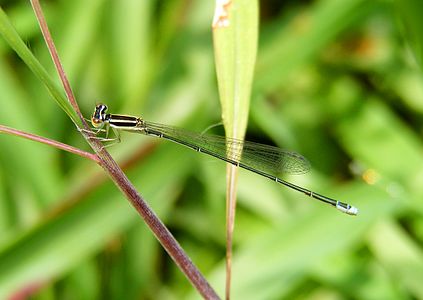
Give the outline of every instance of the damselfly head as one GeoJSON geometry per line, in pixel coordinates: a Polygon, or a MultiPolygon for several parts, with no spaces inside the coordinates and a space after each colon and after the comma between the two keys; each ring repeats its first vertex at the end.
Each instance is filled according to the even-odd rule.
{"type": "Polygon", "coordinates": [[[95,109],[91,118],[91,122],[94,128],[99,128],[103,126],[105,121],[106,121],[106,112],[108,108],[105,104],[101,104],[101,103],[96,105],[95,109]]]}

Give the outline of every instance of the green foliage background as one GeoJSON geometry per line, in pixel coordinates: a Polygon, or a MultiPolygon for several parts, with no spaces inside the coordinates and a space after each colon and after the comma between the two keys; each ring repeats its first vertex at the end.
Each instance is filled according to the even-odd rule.
{"type": "MultiPolygon", "coordinates": [[[[360,216],[349,217],[277,184],[241,170],[239,178],[232,294],[234,299],[423,299],[423,221],[423,161],[422,148],[423,80],[421,74],[422,29],[417,11],[423,11],[419,1],[367,1],[361,0],[261,1],[260,38],[247,138],[297,151],[309,159],[314,169],[307,175],[286,177],[291,181],[358,207],[360,216]]],[[[96,165],[79,157],[12,136],[0,135],[0,298],[30,294],[36,299],[197,299],[198,295],[164,252],[130,205],[96,165]]],[[[42,2],[53,37],[79,103],[85,115],[89,116],[96,102],[105,101],[113,112],[140,115],[149,120],[201,131],[221,119],[214,65],[211,26],[214,1],[63,0],[42,2]]],[[[170,143],[128,134],[123,136],[124,142],[109,149],[124,166],[131,180],[173,232],[183,247],[221,296],[224,288],[225,218],[225,164],[170,143]]],[[[4,41],[0,38],[0,124],[12,127],[61,141],[88,150],[85,142],[42,85],[4,41]]],[[[0,0],[0,4],[32,51],[53,77],[57,78],[29,2],[0,0]]]]}

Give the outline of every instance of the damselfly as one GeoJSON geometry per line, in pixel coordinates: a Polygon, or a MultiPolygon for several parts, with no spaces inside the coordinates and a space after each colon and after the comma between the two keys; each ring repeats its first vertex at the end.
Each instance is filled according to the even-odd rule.
{"type": "Polygon", "coordinates": [[[310,168],[308,161],[301,155],[272,146],[215,135],[206,134],[202,134],[166,125],[146,121],[141,118],[132,116],[107,113],[107,106],[103,104],[98,104],[95,108],[94,112],[91,118],[92,125],[99,130],[106,126],[106,133],[111,127],[115,132],[119,140],[120,138],[119,130],[135,132],[166,139],[188,147],[198,152],[204,153],[265,177],[284,185],[294,190],[301,192],[314,199],[324,202],[349,215],[357,215],[359,209],[348,204],[332,199],[286,181],[278,177],[281,174],[300,174],[308,172],[310,168]]]}

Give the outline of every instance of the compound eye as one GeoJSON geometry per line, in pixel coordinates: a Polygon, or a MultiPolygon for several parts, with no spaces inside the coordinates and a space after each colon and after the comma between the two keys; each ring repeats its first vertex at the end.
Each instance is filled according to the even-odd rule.
{"type": "Polygon", "coordinates": [[[103,104],[97,104],[93,113],[91,120],[92,125],[96,128],[103,126],[106,116],[107,106],[103,104]]]}
{"type": "Polygon", "coordinates": [[[105,114],[108,108],[105,104],[98,104],[96,107],[96,111],[98,111],[101,115],[105,114]]]}
{"type": "Polygon", "coordinates": [[[102,127],[104,123],[102,119],[98,118],[95,116],[94,115],[91,119],[91,123],[93,126],[93,127],[97,128],[102,127]]]}

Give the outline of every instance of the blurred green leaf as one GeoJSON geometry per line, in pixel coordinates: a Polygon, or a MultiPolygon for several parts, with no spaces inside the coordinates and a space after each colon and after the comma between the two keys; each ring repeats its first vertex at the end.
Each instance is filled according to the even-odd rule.
{"type": "MultiPolygon", "coordinates": [[[[109,184],[96,192],[93,196],[85,201],[79,203],[70,209],[47,220],[4,247],[0,251],[0,298],[10,297],[11,293],[19,289],[34,285],[44,285],[51,280],[72,269],[75,264],[81,263],[84,257],[96,252],[105,246],[107,242],[123,230],[140,221],[138,216],[123,198],[114,186],[109,184]]],[[[147,197],[155,198],[155,206],[158,212],[165,216],[169,209],[172,202],[168,200],[174,197],[173,186],[179,179],[182,173],[167,172],[166,168],[161,168],[161,172],[153,171],[157,166],[151,165],[142,169],[143,186],[151,187],[142,189],[147,197]],[[147,176],[154,173],[156,176],[147,176]],[[163,181],[156,179],[160,177],[163,181]]],[[[153,159],[158,159],[169,167],[181,170],[186,169],[189,165],[182,155],[169,155],[163,152],[153,159]],[[179,160],[174,158],[179,156],[179,160]]]]}
{"type": "Polygon", "coordinates": [[[414,195],[423,195],[421,183],[423,176],[423,171],[421,167],[423,164],[423,157],[419,149],[421,146],[420,139],[407,129],[402,122],[393,116],[386,106],[374,99],[369,99],[360,110],[343,117],[341,122],[339,123],[338,132],[340,139],[352,156],[365,165],[365,167],[374,169],[378,173],[385,178],[393,179],[397,181],[402,185],[404,189],[412,190],[414,195]],[[401,157],[403,159],[394,159],[401,157]]]}
{"type": "Polygon", "coordinates": [[[257,73],[255,83],[255,87],[258,91],[265,90],[270,90],[275,87],[284,80],[286,76],[292,72],[297,68],[313,59],[326,45],[337,37],[341,32],[359,20],[363,18],[372,10],[377,3],[363,0],[346,0],[342,1],[332,0],[326,0],[324,1],[318,1],[307,11],[297,14],[289,23],[282,26],[275,26],[272,32],[266,36],[266,43],[260,46],[259,54],[259,58],[257,62],[257,73]]]}
{"type": "MultiPolygon", "coordinates": [[[[20,174],[19,178],[13,178],[18,182],[29,188],[28,195],[28,203],[32,203],[33,207],[42,207],[46,208],[55,202],[56,198],[60,193],[63,183],[59,169],[55,162],[55,156],[57,151],[47,146],[14,137],[5,138],[3,135],[0,143],[2,150],[0,157],[3,163],[2,168],[13,174],[20,174]]],[[[10,67],[0,59],[0,88],[2,92],[2,97],[9,99],[3,103],[0,112],[1,122],[6,125],[42,135],[47,133],[47,130],[41,129],[40,119],[36,115],[28,112],[28,95],[10,67]]]]}
{"type": "Polygon", "coordinates": [[[116,18],[113,23],[112,34],[113,60],[116,64],[114,76],[116,78],[120,77],[123,84],[118,87],[119,89],[118,93],[119,97],[124,98],[128,104],[127,109],[133,110],[137,109],[136,105],[145,94],[145,90],[148,86],[149,80],[142,81],[140,82],[139,78],[149,78],[147,72],[151,67],[152,59],[145,58],[151,56],[150,50],[152,26],[154,26],[153,17],[154,0],[143,1],[131,0],[129,1],[120,1],[113,3],[111,9],[112,17],[116,18]],[[120,57],[128,57],[132,58],[122,62],[120,57]]]}
{"type": "Polygon", "coordinates": [[[400,280],[401,284],[405,285],[409,291],[415,298],[423,298],[423,288],[421,284],[423,280],[423,253],[420,246],[416,244],[409,238],[408,234],[392,221],[386,220],[386,221],[378,223],[371,231],[369,235],[369,245],[377,258],[392,274],[395,279],[400,280]]]}
{"type": "MultiPolygon", "coordinates": [[[[373,224],[396,209],[398,201],[384,191],[362,185],[346,186],[342,194],[363,210],[357,217],[347,217],[325,207],[316,207],[316,210],[299,218],[293,219],[288,222],[281,221],[270,229],[254,234],[237,254],[234,263],[233,296],[237,299],[259,299],[280,297],[285,298],[304,280],[309,270],[315,267],[316,263],[322,260],[335,257],[342,258],[346,255],[344,249],[357,243],[373,224]],[[386,199],[391,199],[393,202],[385,203],[386,199]]],[[[213,272],[212,281],[217,287],[223,280],[224,273],[222,265],[213,272]]],[[[343,293],[354,295],[355,291],[344,281],[345,286],[340,287],[343,293]]],[[[297,199],[302,201],[307,199],[297,199]]],[[[358,264],[355,268],[359,268],[358,264]]]]}
{"type": "Polygon", "coordinates": [[[423,9],[423,2],[416,0],[394,0],[395,10],[398,14],[403,25],[403,32],[410,45],[414,55],[422,71],[423,69],[423,20],[420,13],[423,9]]]}

